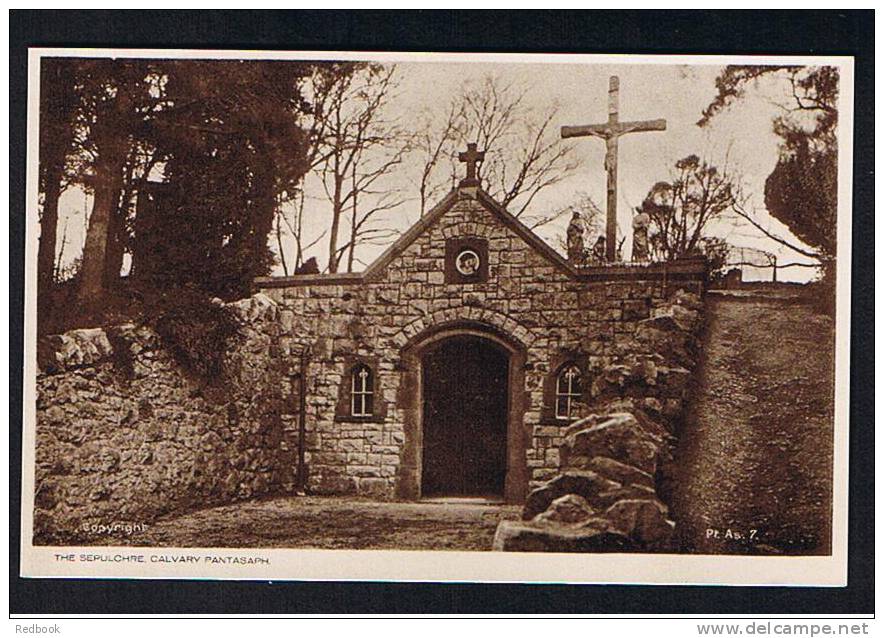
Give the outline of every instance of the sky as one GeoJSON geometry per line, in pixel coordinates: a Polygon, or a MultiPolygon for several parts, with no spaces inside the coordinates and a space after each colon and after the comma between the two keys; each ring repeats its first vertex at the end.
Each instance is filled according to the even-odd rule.
{"type": "MultiPolygon", "coordinates": [[[[693,153],[740,178],[763,226],[801,246],[783,225],[764,213],[763,183],[778,161],[778,139],[772,130],[772,122],[786,98],[784,85],[769,81],[748,92],[746,97],[715,117],[705,129],[695,124],[716,93],[714,81],[721,69],[719,65],[544,63],[458,63],[425,61],[398,63],[399,87],[387,105],[387,115],[407,129],[418,126],[424,114],[439,118],[464,82],[478,82],[490,75],[526,88],[525,103],[543,112],[555,103],[559,108],[553,131],[561,126],[600,123],[606,121],[608,79],[612,74],[620,77],[620,120],[666,119],[666,131],[628,134],[619,139],[618,226],[629,236],[633,211],[657,181],[667,180],[676,160],[693,153]]],[[[558,210],[574,202],[578,193],[587,193],[604,210],[605,202],[604,142],[596,137],[561,140],[561,144],[573,145],[583,166],[574,174],[544,191],[534,204],[536,214],[558,210]]],[[[69,263],[81,253],[91,198],[73,187],[65,192],[60,203],[59,237],[66,236],[62,263],[69,263]]],[[[810,260],[766,238],[747,225],[729,221],[709,226],[709,233],[727,239],[732,245],[776,253],[780,262],[806,262],[810,260]]],[[[327,228],[331,209],[314,180],[308,184],[308,236],[315,236],[327,228]]],[[[386,225],[402,233],[420,216],[413,198],[387,215],[386,225]]],[[[388,177],[388,183],[414,195],[413,166],[406,164],[388,177]]],[[[563,218],[536,231],[557,250],[568,219],[563,218]]],[[[790,268],[777,273],[780,280],[805,281],[814,275],[814,268],[790,268]]],[[[361,246],[357,255],[361,263],[370,263],[386,246],[361,246]]],[[[327,262],[326,241],[321,241],[308,252],[323,265],[327,262]]],[[[744,279],[770,279],[770,270],[744,268],[744,279]]],[[[284,241],[284,250],[292,251],[291,241],[284,241]]],[[[624,248],[627,256],[631,250],[629,238],[624,248]]],[[[279,265],[273,274],[283,274],[279,265]]]]}

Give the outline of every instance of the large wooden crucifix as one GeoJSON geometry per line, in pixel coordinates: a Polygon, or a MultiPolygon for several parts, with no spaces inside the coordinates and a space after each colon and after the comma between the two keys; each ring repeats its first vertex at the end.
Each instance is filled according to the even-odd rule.
{"type": "Polygon", "coordinates": [[[565,138],[589,136],[598,137],[605,140],[606,146],[605,167],[607,174],[607,201],[606,240],[606,261],[613,262],[616,257],[617,164],[618,158],[618,138],[628,133],[650,131],[661,131],[666,129],[666,119],[620,122],[619,117],[619,77],[611,76],[609,81],[608,106],[608,119],[607,123],[581,126],[562,126],[561,137],[565,138]]]}

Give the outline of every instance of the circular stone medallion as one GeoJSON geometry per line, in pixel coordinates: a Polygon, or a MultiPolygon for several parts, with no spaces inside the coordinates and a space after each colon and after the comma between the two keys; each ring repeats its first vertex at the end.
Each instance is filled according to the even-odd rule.
{"type": "Polygon", "coordinates": [[[470,249],[464,249],[457,254],[455,261],[455,266],[458,272],[464,276],[472,276],[478,273],[480,265],[480,259],[477,253],[470,249]]]}

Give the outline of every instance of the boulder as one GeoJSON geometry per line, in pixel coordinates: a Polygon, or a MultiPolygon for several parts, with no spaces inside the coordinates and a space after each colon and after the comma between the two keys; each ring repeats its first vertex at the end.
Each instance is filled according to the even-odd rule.
{"type": "Polygon", "coordinates": [[[533,522],[513,521],[503,521],[498,525],[492,545],[493,550],[500,551],[589,553],[621,552],[635,549],[635,543],[621,533],[609,531],[607,523],[604,519],[594,518],[579,526],[564,526],[533,522]]]}
{"type": "Polygon", "coordinates": [[[626,485],[607,491],[599,493],[595,499],[597,506],[601,508],[607,508],[619,501],[626,500],[641,500],[656,499],[657,496],[655,488],[635,483],[634,484],[626,485]]]}
{"type": "Polygon", "coordinates": [[[586,499],[581,496],[573,494],[568,494],[552,501],[549,507],[543,512],[534,517],[534,522],[547,522],[565,524],[569,525],[583,523],[594,516],[595,511],[586,499]]]}
{"type": "Polygon", "coordinates": [[[633,413],[641,428],[647,433],[656,439],[663,441],[673,439],[673,437],[668,429],[657,420],[653,418],[641,409],[637,409],[633,413]]]}
{"type": "Polygon", "coordinates": [[[591,458],[586,465],[585,469],[589,469],[611,480],[626,486],[634,484],[641,485],[653,489],[654,487],[654,479],[652,475],[640,469],[620,462],[605,456],[597,456],[591,458]]]}
{"type": "Polygon", "coordinates": [[[616,502],[606,510],[605,517],[610,523],[610,528],[644,546],[658,548],[667,547],[671,540],[675,524],[666,517],[667,510],[664,505],[657,500],[649,500],[629,499],[616,502]]]}
{"type": "Polygon", "coordinates": [[[650,474],[655,473],[663,441],[660,437],[646,431],[631,413],[611,413],[599,424],[599,417],[594,415],[578,422],[565,431],[565,442],[560,451],[563,466],[567,466],[569,458],[573,456],[605,456],[635,467],[650,474]]]}
{"type": "Polygon", "coordinates": [[[547,510],[555,500],[568,494],[579,495],[592,504],[598,494],[618,488],[620,484],[605,478],[595,472],[576,470],[566,470],[540,487],[529,493],[524,507],[522,516],[524,520],[530,520],[539,514],[547,510]]]}

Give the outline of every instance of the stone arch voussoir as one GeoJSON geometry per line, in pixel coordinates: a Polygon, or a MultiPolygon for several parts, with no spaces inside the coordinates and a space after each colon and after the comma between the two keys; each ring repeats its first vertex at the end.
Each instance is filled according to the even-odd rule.
{"type": "Polygon", "coordinates": [[[520,345],[527,351],[536,339],[535,333],[510,316],[493,310],[480,308],[475,306],[467,306],[456,308],[449,308],[435,311],[430,314],[416,319],[405,326],[393,336],[393,341],[400,349],[418,341],[428,332],[462,322],[481,324],[494,329],[520,345]]]}

